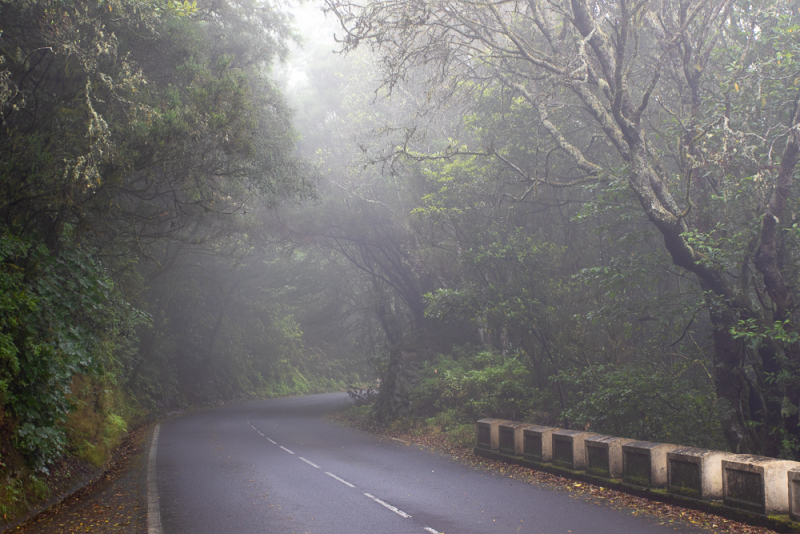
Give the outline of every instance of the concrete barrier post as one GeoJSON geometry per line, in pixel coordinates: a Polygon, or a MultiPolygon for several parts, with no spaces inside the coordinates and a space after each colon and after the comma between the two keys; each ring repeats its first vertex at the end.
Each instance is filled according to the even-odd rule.
{"type": "Polygon", "coordinates": [[[791,468],[788,472],[788,487],[789,509],[789,513],[792,520],[796,521],[800,521],[800,466],[791,468]]]}
{"type": "Polygon", "coordinates": [[[526,459],[539,462],[552,462],[552,434],[557,428],[535,425],[531,425],[523,429],[524,447],[523,452],[526,459]]]}
{"type": "Polygon", "coordinates": [[[597,434],[589,432],[570,430],[558,430],[552,433],[553,462],[559,465],[575,470],[581,470],[586,468],[587,462],[586,457],[585,440],[597,434]]]}
{"type": "Polygon", "coordinates": [[[734,456],[730,453],[708,450],[692,447],[681,447],[667,453],[668,485],[668,492],[706,500],[722,500],[722,475],[721,460],[734,456]]]}
{"type": "Polygon", "coordinates": [[[478,421],[476,425],[476,447],[488,450],[499,450],[499,425],[507,421],[502,419],[486,418],[478,421]]]}
{"type": "Polygon", "coordinates": [[[623,445],[623,480],[633,484],[652,487],[661,487],[666,486],[668,481],[667,472],[667,452],[678,448],[674,445],[642,441],[633,441],[623,445]]]}
{"type": "Polygon", "coordinates": [[[499,452],[509,455],[516,456],[523,456],[524,452],[524,436],[523,432],[525,427],[530,426],[529,424],[517,422],[505,421],[499,425],[499,452]]]}
{"type": "Polygon", "coordinates": [[[729,459],[722,459],[722,466],[723,500],[726,505],[769,515],[789,513],[789,470],[800,465],[800,463],[766,457],[746,455],[732,455],[729,459]]]}
{"type": "Polygon", "coordinates": [[[586,470],[592,474],[608,478],[622,478],[623,472],[623,462],[622,445],[634,441],[628,438],[622,438],[599,435],[585,438],[586,458],[587,463],[586,470]]]}

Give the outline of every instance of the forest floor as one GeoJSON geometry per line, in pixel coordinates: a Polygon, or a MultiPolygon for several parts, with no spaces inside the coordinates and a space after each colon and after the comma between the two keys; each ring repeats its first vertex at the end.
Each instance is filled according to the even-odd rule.
{"type": "Polygon", "coordinates": [[[474,455],[472,447],[452,443],[444,433],[430,427],[424,429],[390,430],[365,420],[362,415],[346,409],[329,414],[328,418],[341,424],[364,431],[385,436],[409,444],[416,444],[449,456],[462,463],[532,484],[549,487],[554,490],[567,492],[575,498],[627,511],[635,515],[647,515],[663,524],[672,525],[678,530],[682,524],[703,528],[715,533],[726,534],[774,534],[773,530],[741,523],[712,514],[655,501],[589,483],[581,482],[525,467],[474,455]]]}

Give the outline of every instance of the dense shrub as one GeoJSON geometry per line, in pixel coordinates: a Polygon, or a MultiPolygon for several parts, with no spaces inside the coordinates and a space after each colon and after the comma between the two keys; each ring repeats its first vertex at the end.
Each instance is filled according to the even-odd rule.
{"type": "Polygon", "coordinates": [[[584,429],[616,436],[721,449],[726,447],[719,423],[719,413],[723,408],[717,401],[707,375],[700,367],[690,364],[668,368],[640,365],[621,367],[610,365],[598,365],[578,370],[564,371],[553,377],[553,390],[547,390],[535,387],[524,361],[518,355],[504,356],[488,348],[461,347],[448,355],[438,355],[423,367],[418,382],[412,391],[412,411],[426,426],[450,432],[474,423],[478,418],[489,417],[559,425],[567,428],[584,429]],[[564,405],[559,405],[554,393],[557,389],[562,392],[564,405]]]}
{"type": "Polygon", "coordinates": [[[0,294],[5,295],[0,301],[0,409],[12,417],[14,424],[14,445],[34,468],[41,469],[63,452],[66,443],[62,424],[71,408],[68,397],[75,376],[103,377],[113,384],[113,373],[122,366],[135,338],[132,333],[135,325],[143,321],[142,315],[121,299],[102,265],[80,246],[65,247],[55,254],[33,241],[0,234],[0,294]]]}
{"type": "Polygon", "coordinates": [[[703,380],[702,370],[687,366],[664,369],[646,366],[617,367],[610,365],[598,365],[580,370],[563,372],[555,377],[567,390],[566,401],[567,406],[562,415],[565,424],[574,428],[582,428],[610,435],[718,449],[726,447],[719,423],[719,407],[707,374],[703,380]]]}
{"type": "Polygon", "coordinates": [[[455,350],[449,355],[440,355],[424,365],[417,384],[412,391],[412,408],[415,414],[422,416],[431,416],[446,410],[455,410],[465,421],[483,417],[497,417],[516,420],[529,419],[539,412],[548,411],[553,404],[550,394],[537,389],[531,385],[531,375],[524,362],[516,355],[504,356],[488,348],[475,349],[467,347],[455,350]]]}

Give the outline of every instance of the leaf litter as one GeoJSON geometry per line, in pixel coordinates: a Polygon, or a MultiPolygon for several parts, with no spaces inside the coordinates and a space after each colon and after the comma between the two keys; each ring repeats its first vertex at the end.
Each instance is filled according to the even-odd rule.
{"type": "Polygon", "coordinates": [[[45,510],[9,532],[15,534],[59,534],[98,533],[131,534],[146,532],[145,490],[142,477],[143,471],[145,442],[149,429],[148,425],[141,425],[130,432],[116,451],[102,475],[61,502],[45,510]]]}

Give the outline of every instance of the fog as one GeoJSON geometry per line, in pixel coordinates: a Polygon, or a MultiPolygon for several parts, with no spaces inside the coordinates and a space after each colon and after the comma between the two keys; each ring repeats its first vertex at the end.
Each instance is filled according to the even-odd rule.
{"type": "Polygon", "coordinates": [[[0,37],[2,267],[0,315],[0,401],[14,431],[44,429],[8,446],[38,466],[55,458],[70,437],[71,405],[96,405],[98,428],[124,413],[158,412],[199,403],[381,386],[370,413],[377,420],[463,425],[491,416],[594,430],[612,435],[790,457],[800,449],[796,286],[800,249],[795,216],[800,114],[794,28],[799,15],[781,3],[757,2],[758,9],[721,11],[705,1],[692,14],[665,0],[629,12],[626,1],[607,3],[566,16],[545,1],[500,3],[372,1],[367,8],[341,0],[282,4],[202,1],[139,10],[126,0],[116,7],[89,13],[61,4],[50,32],[29,23],[52,14],[43,1],[5,8],[0,37]]]}

